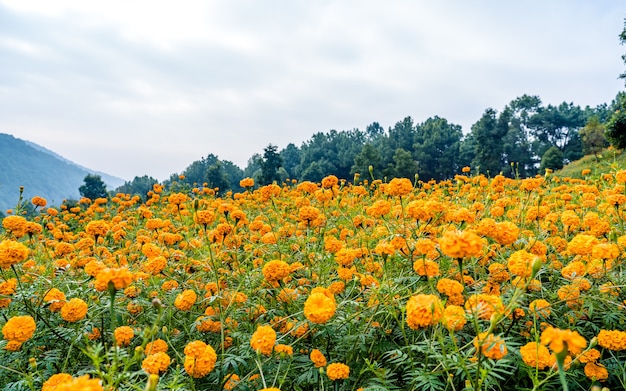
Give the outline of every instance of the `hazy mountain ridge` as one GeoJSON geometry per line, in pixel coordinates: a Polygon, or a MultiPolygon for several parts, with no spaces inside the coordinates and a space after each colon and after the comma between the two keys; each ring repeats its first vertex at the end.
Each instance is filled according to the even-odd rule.
{"type": "Polygon", "coordinates": [[[89,174],[100,175],[106,184],[108,190],[113,190],[124,183],[123,179],[80,166],[45,148],[32,142],[20,139],[8,134],[0,133],[0,211],[14,208],[19,198],[19,187],[24,186],[23,198],[28,199],[36,195],[46,198],[51,205],[58,205],[65,199],[76,199],[80,197],[78,189],[83,183],[84,177],[89,174]]]}

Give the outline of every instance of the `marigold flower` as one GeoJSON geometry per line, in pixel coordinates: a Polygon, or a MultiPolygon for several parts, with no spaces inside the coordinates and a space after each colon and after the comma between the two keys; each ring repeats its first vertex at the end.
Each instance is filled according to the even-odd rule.
{"type": "Polygon", "coordinates": [[[324,324],[334,316],[336,309],[336,303],[334,299],[322,293],[312,292],[305,302],[304,307],[304,314],[309,321],[319,324],[324,324]]]}
{"type": "Polygon", "coordinates": [[[253,334],[250,341],[250,345],[255,351],[259,351],[265,355],[271,355],[275,345],[276,341],[276,333],[271,326],[258,326],[256,330],[253,334]]]}
{"type": "Polygon", "coordinates": [[[505,309],[500,297],[498,296],[480,293],[482,294],[475,294],[470,296],[465,304],[465,309],[472,315],[484,320],[490,320],[494,314],[503,314],[505,309]]]}
{"type": "Polygon", "coordinates": [[[0,267],[5,269],[11,266],[19,263],[24,261],[28,257],[30,249],[20,242],[12,240],[3,240],[0,244],[0,267]]]}
{"type": "Polygon", "coordinates": [[[119,326],[114,331],[114,336],[115,342],[117,346],[128,346],[131,340],[134,336],[134,332],[132,328],[128,326],[119,326]]]}
{"type": "Polygon", "coordinates": [[[405,178],[393,178],[385,188],[385,193],[386,193],[392,196],[397,196],[401,197],[409,194],[413,189],[412,183],[409,179],[405,178]]]}
{"type": "Polygon", "coordinates": [[[88,374],[77,378],[73,378],[71,381],[60,383],[62,384],[57,385],[54,391],[74,391],[78,390],[85,391],[103,391],[102,383],[100,379],[91,379],[88,374]]]}
{"type": "Polygon", "coordinates": [[[549,347],[556,355],[566,350],[573,355],[579,355],[587,345],[587,341],[577,331],[573,331],[568,329],[564,330],[558,329],[550,326],[543,331],[540,337],[540,342],[544,345],[549,347]]]}
{"type": "Polygon", "coordinates": [[[185,355],[184,367],[186,372],[191,376],[195,378],[201,378],[209,374],[214,369],[217,358],[216,353],[212,346],[208,345],[201,341],[192,341],[186,345],[184,351],[185,355]]]}
{"type": "Polygon", "coordinates": [[[333,363],[328,365],[326,369],[326,373],[329,379],[334,381],[335,380],[348,379],[350,372],[350,368],[346,364],[340,363],[333,363]]]}
{"type": "Polygon", "coordinates": [[[57,390],[58,385],[70,382],[74,379],[70,374],[64,373],[60,373],[51,376],[50,378],[43,383],[41,391],[53,391],[57,390]]]}
{"type": "Polygon", "coordinates": [[[307,226],[313,225],[313,222],[317,220],[320,216],[321,212],[316,208],[312,206],[304,206],[300,208],[298,215],[299,220],[307,226]]]}
{"type": "Polygon", "coordinates": [[[517,240],[519,233],[519,229],[514,223],[507,221],[496,223],[495,230],[493,237],[499,244],[504,245],[509,245],[513,243],[517,240]]]}
{"type": "Polygon", "coordinates": [[[464,327],[467,322],[465,310],[461,307],[457,305],[448,305],[444,310],[443,315],[441,321],[444,326],[445,327],[450,330],[459,331],[464,327]]]}
{"type": "Polygon", "coordinates": [[[462,258],[466,257],[477,256],[482,253],[483,245],[481,238],[472,232],[466,231],[461,231],[451,230],[445,232],[443,236],[439,240],[440,250],[446,255],[453,258],[462,258]]]}
{"type": "Polygon", "coordinates": [[[524,250],[519,250],[510,255],[507,265],[510,272],[515,275],[526,278],[532,276],[533,264],[540,259],[535,255],[528,252],[524,250]]]}
{"type": "Polygon", "coordinates": [[[572,254],[579,255],[588,255],[592,254],[593,249],[598,243],[599,245],[599,240],[595,236],[584,234],[578,234],[570,241],[567,247],[568,252],[572,254]]]}
{"type": "Polygon", "coordinates": [[[522,359],[526,364],[539,370],[543,370],[547,368],[551,368],[556,363],[556,359],[554,355],[550,353],[547,347],[536,342],[530,342],[520,348],[520,352],[522,359]]]}
{"type": "Polygon", "coordinates": [[[597,338],[598,343],[600,346],[610,350],[617,351],[626,350],[626,332],[618,330],[601,330],[598,335],[597,338]]]}
{"type": "Polygon", "coordinates": [[[582,363],[596,362],[600,357],[601,356],[600,352],[597,349],[593,348],[595,349],[590,349],[581,354],[578,358],[578,360],[582,363]]]}
{"type": "Polygon", "coordinates": [[[290,272],[290,268],[289,264],[281,260],[272,260],[265,264],[262,270],[262,272],[266,280],[271,283],[275,283],[280,280],[284,279],[285,277],[289,276],[290,272]]]}
{"type": "Polygon", "coordinates": [[[481,353],[486,357],[497,360],[501,359],[509,352],[504,341],[502,338],[486,332],[481,332],[478,336],[474,338],[473,343],[476,349],[480,349],[481,353]]]}
{"type": "Polygon", "coordinates": [[[327,365],[327,361],[325,356],[324,355],[321,351],[317,349],[313,349],[310,353],[309,357],[314,364],[316,368],[324,367],[327,365]]]}
{"type": "Polygon", "coordinates": [[[107,268],[103,269],[96,275],[96,279],[94,285],[97,291],[104,291],[108,289],[109,282],[113,283],[113,285],[117,290],[124,289],[133,282],[134,278],[133,273],[123,266],[122,268],[107,268]]]}
{"type": "Polygon", "coordinates": [[[245,188],[250,188],[254,186],[254,179],[249,177],[247,177],[239,181],[239,183],[240,187],[245,188]]]}
{"type": "Polygon", "coordinates": [[[550,309],[550,303],[547,301],[543,299],[537,299],[532,301],[529,305],[529,310],[533,313],[537,315],[539,315],[545,318],[549,317],[551,312],[550,309]]]}
{"type": "Polygon", "coordinates": [[[587,362],[584,368],[584,372],[587,377],[592,380],[601,382],[607,380],[609,375],[607,369],[601,364],[593,362],[587,362]]]}
{"type": "Polygon", "coordinates": [[[86,302],[79,298],[71,298],[61,309],[61,316],[65,321],[73,323],[83,319],[86,315],[88,311],[88,306],[86,302]]]}
{"type": "Polygon", "coordinates": [[[441,278],[437,283],[436,287],[439,292],[448,296],[458,295],[463,293],[464,289],[463,285],[458,281],[447,278],[441,278]]]}
{"type": "Polygon", "coordinates": [[[176,308],[182,311],[187,311],[191,309],[195,303],[197,299],[197,294],[192,289],[187,289],[180,293],[175,299],[174,304],[176,308]]]}
{"type": "Polygon", "coordinates": [[[101,237],[106,235],[110,229],[109,225],[106,221],[102,220],[94,220],[89,222],[85,228],[85,232],[95,237],[96,238],[101,237]]]}
{"type": "Polygon", "coordinates": [[[413,262],[413,268],[416,273],[421,276],[426,276],[429,278],[439,276],[440,272],[439,271],[439,264],[433,261],[424,259],[419,259],[413,262]]]}
{"type": "Polygon", "coordinates": [[[391,209],[391,205],[388,201],[384,200],[377,200],[370,206],[366,208],[366,214],[373,217],[380,217],[389,213],[391,209]]]}
{"type": "Polygon", "coordinates": [[[3,228],[11,233],[14,237],[19,238],[26,234],[26,229],[28,221],[24,217],[11,215],[6,217],[2,220],[2,224],[3,228]]]}
{"type": "Polygon", "coordinates": [[[35,207],[39,207],[43,208],[44,207],[47,205],[47,200],[44,198],[37,196],[35,196],[31,198],[31,202],[35,207]]]}
{"type": "Polygon", "coordinates": [[[28,315],[16,316],[9,319],[2,328],[2,332],[4,339],[17,342],[21,344],[31,338],[35,332],[36,326],[34,319],[28,315]]]}
{"type": "Polygon", "coordinates": [[[337,177],[334,175],[330,175],[325,177],[324,177],[321,182],[323,188],[331,188],[337,185],[339,181],[337,177]]]}
{"type": "Polygon", "coordinates": [[[170,364],[171,361],[170,356],[163,352],[158,352],[147,356],[142,362],[142,369],[149,374],[154,374],[159,375],[167,370],[167,368],[170,364]]]}
{"type": "Polygon", "coordinates": [[[168,347],[167,343],[163,340],[161,339],[157,339],[147,344],[144,351],[146,355],[157,354],[155,353],[163,352],[167,352],[168,348],[168,347]]]}
{"type": "Polygon", "coordinates": [[[443,309],[439,298],[435,295],[423,294],[417,294],[408,299],[406,306],[407,323],[411,329],[418,329],[436,324],[443,317],[443,309]]]}
{"type": "Polygon", "coordinates": [[[274,351],[277,353],[282,353],[289,356],[293,355],[293,349],[291,346],[283,344],[277,344],[276,346],[275,344],[274,351]]]}

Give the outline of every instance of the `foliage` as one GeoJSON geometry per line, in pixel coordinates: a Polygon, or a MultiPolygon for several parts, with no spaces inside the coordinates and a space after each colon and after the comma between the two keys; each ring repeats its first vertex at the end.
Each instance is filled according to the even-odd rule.
{"type": "Polygon", "coordinates": [[[269,184],[280,181],[279,170],[283,164],[282,158],[277,151],[278,147],[274,145],[269,144],[264,150],[263,158],[261,162],[261,184],[264,185],[269,184]]]}
{"type": "Polygon", "coordinates": [[[620,149],[626,148],[626,93],[620,93],[617,97],[613,105],[614,111],[606,126],[606,136],[613,147],[620,149]]]}
{"type": "Polygon", "coordinates": [[[100,198],[107,198],[108,194],[106,188],[106,184],[102,180],[101,176],[97,175],[88,174],[84,179],[84,184],[79,187],[79,192],[81,196],[94,200],[100,198]]]}
{"type": "Polygon", "coordinates": [[[145,175],[141,177],[136,176],[132,181],[127,181],[121,186],[114,190],[117,193],[123,193],[133,195],[139,195],[143,201],[147,200],[148,194],[153,188],[154,184],[157,184],[158,182],[155,178],[145,175]]]}
{"type": "Polygon", "coordinates": [[[553,146],[546,151],[542,157],[541,161],[540,170],[541,173],[545,173],[546,169],[552,170],[552,171],[561,169],[564,165],[564,158],[563,154],[559,148],[553,146]]]}

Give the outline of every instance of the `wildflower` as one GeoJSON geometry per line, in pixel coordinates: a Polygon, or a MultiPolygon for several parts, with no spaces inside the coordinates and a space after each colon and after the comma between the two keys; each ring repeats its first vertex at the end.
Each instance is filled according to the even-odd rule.
{"type": "Polygon", "coordinates": [[[617,330],[601,330],[597,337],[598,343],[600,346],[610,350],[617,351],[626,350],[626,332],[617,330]]]}
{"type": "Polygon", "coordinates": [[[552,327],[547,327],[542,333],[540,337],[540,341],[543,345],[548,346],[551,350],[557,354],[561,353],[565,351],[575,355],[580,354],[587,345],[587,341],[576,331],[568,330],[570,329],[563,330],[552,327]]]}
{"type": "Polygon", "coordinates": [[[147,356],[142,362],[142,369],[149,374],[154,374],[158,375],[166,371],[171,361],[170,356],[163,352],[158,352],[147,356]]]}
{"type": "Polygon", "coordinates": [[[350,372],[350,368],[346,364],[340,363],[332,363],[326,368],[326,372],[329,379],[335,381],[333,380],[348,379],[350,372]]]}
{"type": "Polygon", "coordinates": [[[4,339],[17,342],[21,344],[26,341],[32,337],[34,333],[36,328],[36,324],[33,318],[28,315],[23,316],[16,316],[9,319],[2,328],[2,332],[4,339]]]}
{"type": "Polygon", "coordinates": [[[174,304],[176,308],[182,311],[187,311],[191,309],[195,303],[197,299],[197,293],[190,289],[185,290],[176,297],[174,304]]]}
{"type": "MultiPolygon", "coordinates": [[[[29,249],[23,243],[12,240],[3,240],[0,244],[0,267],[5,269],[24,261],[28,257],[29,253],[29,249]]],[[[4,219],[5,221],[8,217],[4,219]]]]}
{"type": "Polygon", "coordinates": [[[336,309],[336,303],[331,293],[329,295],[319,292],[312,292],[305,302],[304,307],[304,314],[309,321],[319,324],[324,324],[334,316],[336,309]]]}
{"type": "Polygon", "coordinates": [[[68,383],[73,380],[72,375],[65,373],[60,373],[53,375],[49,378],[43,383],[41,391],[55,391],[60,384],[68,383]]]}
{"type": "Polygon", "coordinates": [[[134,332],[132,328],[128,326],[119,326],[114,331],[114,336],[115,342],[117,346],[128,346],[131,340],[134,336],[134,332]]]}
{"type": "Polygon", "coordinates": [[[61,383],[54,388],[54,391],[74,391],[78,390],[85,391],[103,391],[102,383],[100,379],[90,379],[89,375],[85,375],[77,378],[73,378],[70,381],[61,383]]]}
{"type": "Polygon", "coordinates": [[[413,190],[413,186],[410,180],[406,178],[393,178],[385,188],[385,193],[386,193],[392,196],[397,196],[401,197],[409,194],[413,190]]]}
{"type": "Polygon", "coordinates": [[[324,367],[327,365],[327,361],[325,356],[324,355],[321,351],[317,349],[313,349],[310,354],[309,356],[311,360],[316,368],[324,367]]]}
{"type": "Polygon", "coordinates": [[[536,342],[530,342],[520,348],[520,352],[522,359],[526,364],[539,370],[550,368],[556,363],[556,359],[554,355],[550,353],[548,349],[543,345],[536,342]]]}
{"type": "Polygon", "coordinates": [[[439,244],[442,252],[446,255],[453,258],[462,258],[466,257],[477,256],[482,253],[483,243],[479,236],[469,231],[458,231],[452,230],[446,232],[439,240],[439,244]]]}
{"type": "Polygon", "coordinates": [[[478,335],[473,341],[473,343],[476,349],[480,349],[481,353],[486,357],[497,360],[502,359],[508,352],[506,345],[501,337],[495,336],[491,333],[483,332],[478,335]]]}
{"type": "Polygon", "coordinates": [[[195,378],[201,378],[209,374],[214,369],[217,358],[216,353],[212,346],[208,345],[201,341],[196,341],[189,342],[184,349],[185,356],[184,367],[186,372],[191,376],[195,378]]]}
{"type": "Polygon", "coordinates": [[[279,260],[272,260],[265,264],[262,270],[263,275],[268,282],[273,283],[277,283],[277,281],[282,280],[290,274],[290,268],[289,264],[283,261],[279,260]]]}
{"type": "Polygon", "coordinates": [[[83,319],[86,315],[88,310],[88,306],[86,302],[79,298],[73,298],[63,305],[61,309],[61,317],[66,321],[72,323],[76,322],[83,319]]]}
{"type": "Polygon", "coordinates": [[[271,326],[258,326],[256,330],[253,334],[250,341],[250,345],[255,351],[259,351],[265,355],[271,355],[275,345],[276,341],[276,333],[271,326]]]}
{"type": "Polygon", "coordinates": [[[607,380],[609,375],[606,368],[601,364],[593,362],[587,362],[584,368],[584,372],[587,377],[592,380],[601,382],[607,380]]]}
{"type": "Polygon", "coordinates": [[[443,314],[443,310],[442,305],[438,297],[434,295],[424,294],[419,294],[411,297],[406,304],[407,324],[413,329],[417,329],[436,324],[441,318],[443,314]]]}

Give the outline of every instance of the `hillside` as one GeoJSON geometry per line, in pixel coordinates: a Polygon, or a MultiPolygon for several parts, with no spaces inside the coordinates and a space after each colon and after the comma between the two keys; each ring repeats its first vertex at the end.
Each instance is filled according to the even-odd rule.
{"type": "Polygon", "coordinates": [[[101,173],[77,165],[53,152],[35,144],[16,138],[11,135],[0,133],[0,211],[4,212],[8,209],[14,208],[18,200],[20,186],[24,186],[24,196],[27,200],[36,195],[46,198],[51,205],[58,205],[66,198],[76,198],[80,196],[78,190],[87,174],[95,174],[100,175],[110,191],[124,183],[122,179],[101,173]]]}
{"type": "Polygon", "coordinates": [[[582,178],[582,170],[591,170],[590,175],[599,175],[605,173],[609,173],[626,169],[626,154],[621,150],[617,150],[610,148],[602,151],[602,153],[596,156],[594,155],[587,155],[578,160],[571,162],[555,173],[559,177],[582,178]]]}

